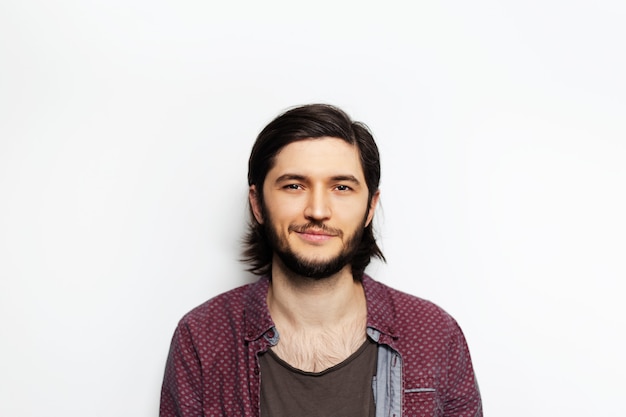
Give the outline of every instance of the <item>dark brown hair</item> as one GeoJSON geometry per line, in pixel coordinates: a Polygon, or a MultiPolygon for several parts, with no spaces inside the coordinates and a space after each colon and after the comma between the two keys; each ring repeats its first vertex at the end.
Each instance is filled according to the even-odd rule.
{"type": "MultiPolygon", "coordinates": [[[[260,132],[252,148],[248,166],[248,184],[255,186],[259,201],[263,203],[263,185],[267,174],[273,166],[275,157],[284,146],[296,141],[314,138],[328,137],[339,138],[357,147],[368,190],[368,207],[379,186],[380,178],[380,159],[377,146],[371,133],[365,124],[352,121],[347,114],[337,107],[325,104],[311,104],[293,108],[279,115],[260,132]]],[[[249,264],[248,271],[258,275],[268,274],[271,270],[273,250],[269,242],[263,225],[259,224],[251,212],[249,229],[244,239],[244,248],[242,261],[249,264]]],[[[374,256],[384,261],[384,256],[377,244],[373,230],[373,221],[365,229],[360,243],[351,263],[354,280],[360,280],[366,267],[374,256]]]]}

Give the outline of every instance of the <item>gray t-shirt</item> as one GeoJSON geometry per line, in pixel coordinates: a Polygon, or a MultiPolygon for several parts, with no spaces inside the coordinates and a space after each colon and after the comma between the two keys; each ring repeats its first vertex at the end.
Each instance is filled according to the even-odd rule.
{"type": "Polygon", "coordinates": [[[261,385],[261,417],[375,417],[375,408],[372,384],[376,373],[377,359],[377,344],[368,338],[359,349],[344,361],[319,373],[302,371],[291,366],[282,360],[273,352],[269,351],[260,356],[261,385]]]}

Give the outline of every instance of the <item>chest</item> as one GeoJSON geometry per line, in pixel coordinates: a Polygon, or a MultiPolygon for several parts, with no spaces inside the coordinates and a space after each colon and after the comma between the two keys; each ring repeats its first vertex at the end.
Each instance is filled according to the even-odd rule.
{"type": "Polygon", "coordinates": [[[345,360],[334,366],[319,372],[307,372],[294,368],[270,351],[261,355],[259,359],[261,371],[261,416],[296,416],[325,417],[338,414],[344,417],[375,417],[375,407],[373,385],[377,367],[377,345],[368,339],[351,355],[345,360]]]}
{"type": "Polygon", "coordinates": [[[366,318],[364,314],[356,319],[334,326],[304,327],[277,320],[276,327],[279,336],[278,341],[271,349],[276,355],[292,367],[308,372],[319,372],[332,367],[344,361],[358,350],[366,340],[366,318]]]}

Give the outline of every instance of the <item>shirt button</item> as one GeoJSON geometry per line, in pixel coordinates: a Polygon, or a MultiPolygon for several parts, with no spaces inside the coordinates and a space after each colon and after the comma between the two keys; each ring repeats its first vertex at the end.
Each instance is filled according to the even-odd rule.
{"type": "Polygon", "coordinates": [[[267,335],[269,338],[273,338],[275,335],[274,331],[273,330],[269,330],[267,333],[267,335]]]}

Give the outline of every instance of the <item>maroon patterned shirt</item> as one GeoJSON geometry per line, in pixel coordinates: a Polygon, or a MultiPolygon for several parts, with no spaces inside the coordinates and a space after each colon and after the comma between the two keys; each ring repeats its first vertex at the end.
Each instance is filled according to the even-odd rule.
{"type": "MultiPolygon", "coordinates": [[[[174,334],[166,367],[161,396],[160,417],[259,416],[261,379],[257,355],[279,342],[266,302],[269,279],[264,276],[255,283],[243,286],[220,295],[204,303],[183,317],[174,334]]],[[[367,335],[378,343],[377,376],[373,384],[377,417],[392,416],[482,417],[481,399],[464,336],[454,319],[434,304],[416,297],[394,290],[364,275],[363,284],[367,301],[368,316],[367,335]]]]}

